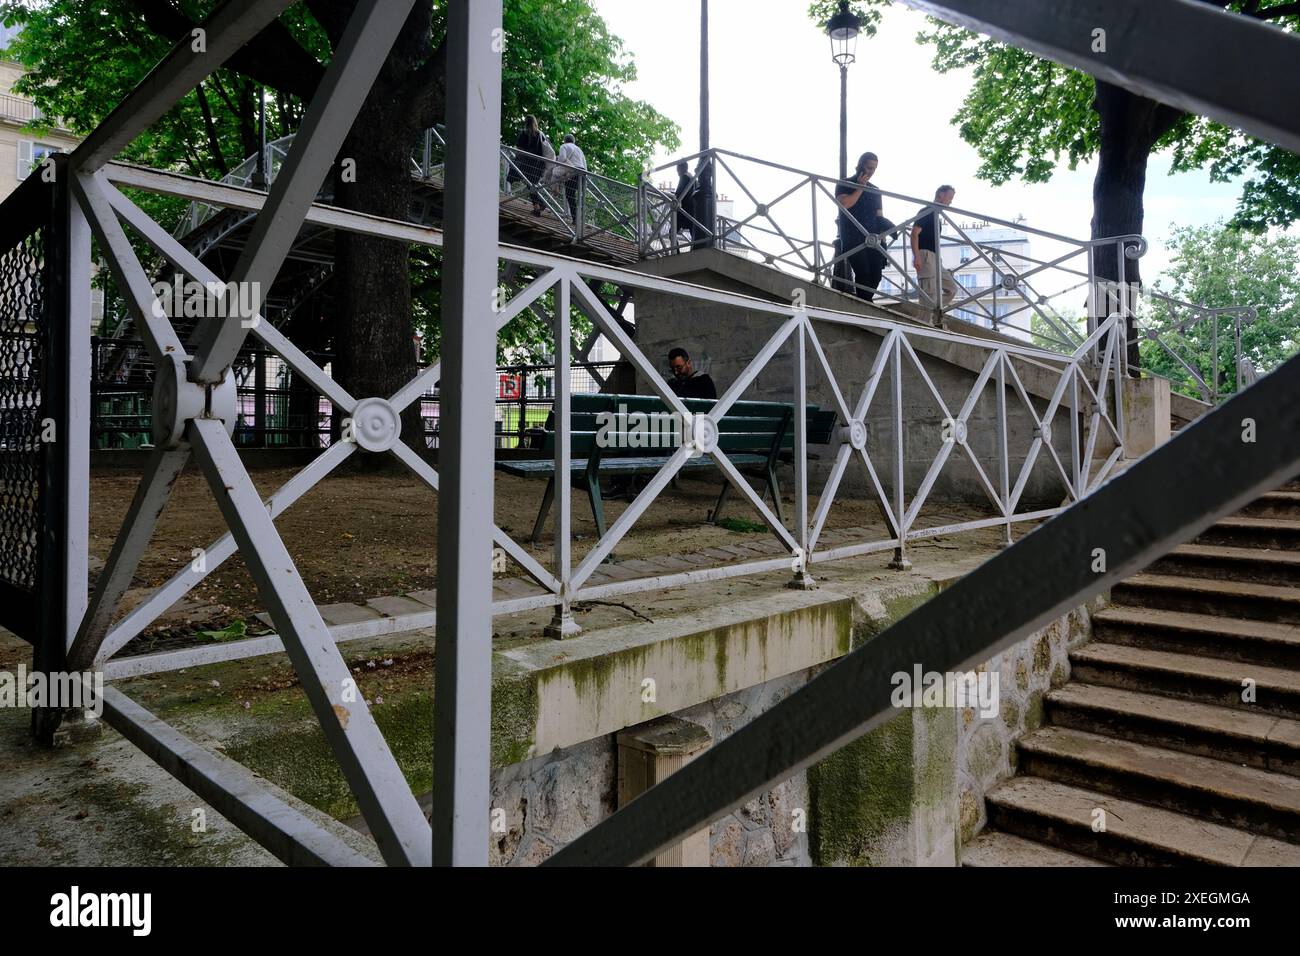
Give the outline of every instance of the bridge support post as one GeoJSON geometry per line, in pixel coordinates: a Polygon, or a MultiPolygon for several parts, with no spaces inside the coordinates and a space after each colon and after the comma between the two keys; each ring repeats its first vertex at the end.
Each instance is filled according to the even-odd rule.
{"type": "Polygon", "coordinates": [[[490,784],[492,588],[493,404],[482,399],[482,388],[495,374],[496,327],[483,320],[497,285],[498,220],[474,212],[496,206],[500,139],[501,41],[502,0],[452,0],[448,15],[446,196],[440,481],[438,535],[438,664],[435,675],[432,827],[434,864],[487,866],[490,784]]]}
{"type": "MultiPolygon", "coordinates": [[[[72,194],[66,159],[56,163],[49,222],[45,237],[47,309],[44,325],[47,370],[42,396],[47,417],[55,425],[50,441],[44,441],[41,463],[43,485],[41,531],[39,544],[41,595],[33,653],[33,672],[65,671],[67,653],[87,606],[87,562],[89,489],[90,351],[90,228],[72,194]]],[[[31,733],[38,742],[49,747],[66,738],[59,728],[65,718],[76,720],[81,716],[55,707],[35,707],[32,712],[31,733]]]]}

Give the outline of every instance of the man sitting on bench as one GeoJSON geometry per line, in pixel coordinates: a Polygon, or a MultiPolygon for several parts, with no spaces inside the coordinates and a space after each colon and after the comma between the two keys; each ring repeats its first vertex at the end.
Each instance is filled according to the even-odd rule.
{"type": "Polygon", "coordinates": [[[668,354],[669,365],[674,377],[668,383],[675,394],[684,398],[696,398],[717,399],[716,386],[709,375],[695,372],[689,354],[683,349],[679,347],[672,349],[668,354]]]}

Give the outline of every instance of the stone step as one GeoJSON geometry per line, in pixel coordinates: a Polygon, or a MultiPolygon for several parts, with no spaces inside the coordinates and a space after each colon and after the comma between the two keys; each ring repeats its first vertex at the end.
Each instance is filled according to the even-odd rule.
{"type": "Polygon", "coordinates": [[[1248,505],[1238,513],[1243,516],[1271,518],[1280,518],[1300,522],[1300,491],[1292,490],[1279,490],[1267,493],[1248,505]]]}
{"type": "Polygon", "coordinates": [[[1300,667],[1300,626],[1248,619],[1113,604],[1091,616],[1094,640],[1106,643],[1287,667],[1300,667]]]}
{"type": "Polygon", "coordinates": [[[1049,692],[1046,698],[1048,716],[1052,725],[1065,727],[1294,776],[1300,776],[1300,721],[1259,713],[1245,713],[1236,709],[1110,687],[1073,682],[1049,692]]]}
{"type": "Polygon", "coordinates": [[[1294,551],[1300,550],[1300,520],[1290,520],[1274,518],[1234,516],[1222,519],[1204,532],[1196,539],[1195,543],[1294,551]]]}
{"type": "Polygon", "coordinates": [[[1030,776],[1018,776],[997,787],[985,798],[991,826],[1003,831],[1117,865],[1140,866],[1197,865],[1236,866],[1300,866],[1300,846],[1093,790],[1030,776]],[[1104,810],[1104,817],[1093,811],[1104,810]]]}
{"type": "Polygon", "coordinates": [[[1148,574],[1142,573],[1126,579],[1111,590],[1114,604],[1193,613],[1225,616],[1294,624],[1300,623],[1300,588],[1181,576],[1148,574]]]}
{"type": "Polygon", "coordinates": [[[1081,786],[1281,840],[1300,843],[1300,778],[1065,727],[1047,726],[1018,741],[1019,767],[1024,773],[1075,786],[1081,786]]]}
{"type": "Polygon", "coordinates": [[[1197,577],[1209,577],[1251,583],[1296,587],[1300,587],[1300,551],[1288,551],[1199,544],[1186,544],[1178,547],[1146,569],[1145,573],[1197,577]]]}
{"type": "Polygon", "coordinates": [[[986,830],[978,835],[961,850],[961,866],[976,868],[1029,867],[1097,867],[1109,865],[1104,862],[1001,831],[986,830]]]}
{"type": "Polygon", "coordinates": [[[1093,642],[1070,651],[1071,680],[1186,699],[1253,712],[1260,712],[1300,720],[1300,674],[1292,669],[1098,642],[1093,642]],[[1253,702],[1242,698],[1248,693],[1254,696],[1253,702]]]}

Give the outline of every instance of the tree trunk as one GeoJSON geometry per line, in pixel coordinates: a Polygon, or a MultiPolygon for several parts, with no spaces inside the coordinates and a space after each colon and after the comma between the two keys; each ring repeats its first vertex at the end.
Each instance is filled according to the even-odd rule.
{"type": "MultiPolygon", "coordinates": [[[[1149,157],[1156,144],[1183,114],[1177,110],[1102,81],[1097,81],[1093,106],[1100,120],[1098,167],[1094,182],[1091,233],[1093,239],[1142,234],[1144,218],[1143,194],[1149,157]]],[[[1097,248],[1095,266],[1098,278],[1116,283],[1120,280],[1120,259],[1118,245],[1097,248]]],[[[1137,373],[1140,363],[1135,325],[1131,319],[1128,331],[1128,361],[1132,375],[1137,373]]],[[[1141,281],[1139,259],[1123,259],[1124,282],[1130,286],[1139,286],[1141,281]]],[[[1110,312],[1103,307],[1101,318],[1110,312]]],[[[1100,303],[1109,301],[1103,293],[1100,303]]]]}
{"type": "MultiPolygon", "coordinates": [[[[335,349],[335,376],[355,398],[389,397],[417,373],[413,337],[408,244],[339,230],[335,237],[334,305],[332,326],[335,349]]],[[[337,169],[345,174],[355,160],[355,182],[336,174],[336,202],[343,207],[399,220],[409,218],[412,194],[409,154],[416,135],[407,112],[381,79],[343,144],[337,169]]],[[[418,401],[402,417],[402,439],[415,449],[425,448],[418,401]]]]}

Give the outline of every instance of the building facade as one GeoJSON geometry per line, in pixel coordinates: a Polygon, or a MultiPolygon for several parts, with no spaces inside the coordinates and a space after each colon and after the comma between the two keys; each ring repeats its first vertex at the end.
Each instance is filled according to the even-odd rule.
{"type": "MultiPolygon", "coordinates": [[[[1029,341],[1032,311],[1026,299],[1018,290],[1008,291],[1002,284],[1003,273],[1017,274],[1032,268],[1029,234],[1017,228],[998,226],[985,222],[960,222],[959,226],[965,238],[945,222],[941,238],[941,255],[944,268],[951,272],[959,287],[957,302],[974,294],[975,299],[957,308],[955,317],[1029,341]]],[[[910,282],[904,282],[897,269],[891,266],[884,271],[880,290],[898,298],[916,299],[915,274],[911,267],[910,239],[906,237],[910,282]]],[[[891,251],[895,259],[900,254],[896,245],[891,251]]]]}
{"type": "MultiPolygon", "coordinates": [[[[29,124],[43,120],[40,111],[30,99],[13,92],[13,86],[24,74],[24,68],[18,63],[5,59],[3,49],[0,49],[0,201],[8,196],[19,184],[36,170],[38,175],[40,165],[47,156],[55,152],[69,152],[79,140],[64,129],[54,128],[42,133],[35,132],[28,128],[29,124]]],[[[0,44],[7,39],[0,36],[0,44]]]]}

